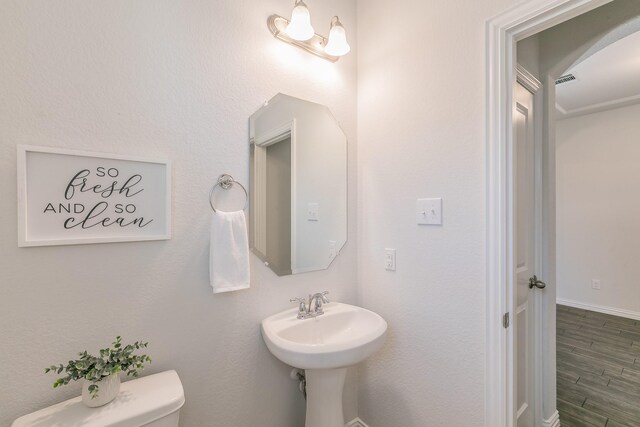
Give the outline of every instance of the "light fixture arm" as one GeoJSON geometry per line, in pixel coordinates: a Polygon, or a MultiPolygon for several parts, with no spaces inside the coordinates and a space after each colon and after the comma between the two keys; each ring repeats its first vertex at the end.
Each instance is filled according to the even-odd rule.
{"type": "MultiPolygon", "coordinates": [[[[279,15],[272,15],[268,18],[267,23],[269,30],[273,36],[280,40],[303,49],[313,54],[331,62],[335,62],[340,58],[337,56],[330,55],[323,51],[328,41],[327,38],[315,33],[311,39],[304,41],[295,40],[288,36],[286,32],[286,29],[289,24],[289,20],[279,15]]],[[[300,2],[303,0],[296,0],[296,5],[300,2]]]]}

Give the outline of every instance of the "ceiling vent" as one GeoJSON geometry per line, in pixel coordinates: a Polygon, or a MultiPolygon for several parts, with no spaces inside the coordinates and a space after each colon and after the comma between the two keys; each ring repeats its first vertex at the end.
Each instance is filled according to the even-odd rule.
{"type": "Polygon", "coordinates": [[[577,80],[575,76],[572,74],[567,74],[565,75],[564,75],[555,80],[555,85],[565,84],[566,83],[577,80]]]}

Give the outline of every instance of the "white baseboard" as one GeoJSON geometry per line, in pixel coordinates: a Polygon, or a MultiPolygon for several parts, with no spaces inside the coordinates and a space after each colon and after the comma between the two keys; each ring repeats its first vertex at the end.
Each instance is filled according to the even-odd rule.
{"type": "Polygon", "coordinates": [[[571,307],[593,311],[616,316],[623,317],[636,320],[640,320],[640,312],[633,311],[629,310],[591,304],[574,301],[560,298],[557,298],[556,303],[562,305],[570,306],[571,307]]]}
{"type": "Polygon", "coordinates": [[[554,414],[548,419],[547,420],[543,420],[543,427],[561,427],[560,418],[558,411],[556,410],[554,414]]]}
{"type": "Polygon", "coordinates": [[[346,424],[345,427],[367,427],[369,426],[365,423],[359,418],[355,418],[355,419],[346,424]]]}

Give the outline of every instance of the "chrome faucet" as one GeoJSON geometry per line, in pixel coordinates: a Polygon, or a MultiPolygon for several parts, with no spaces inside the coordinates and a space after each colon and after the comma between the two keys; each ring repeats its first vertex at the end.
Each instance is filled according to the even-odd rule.
{"type": "Polygon", "coordinates": [[[304,298],[296,298],[290,299],[290,302],[295,302],[299,304],[299,307],[297,317],[299,319],[303,319],[312,318],[324,314],[323,303],[326,304],[330,302],[326,295],[330,292],[325,291],[321,293],[317,293],[313,295],[309,295],[308,303],[304,298]]]}
{"type": "Polygon", "coordinates": [[[327,296],[329,292],[325,290],[324,292],[315,294],[309,297],[309,302],[308,311],[316,314],[316,316],[324,314],[323,307],[323,303],[329,303],[330,301],[327,296]]]}

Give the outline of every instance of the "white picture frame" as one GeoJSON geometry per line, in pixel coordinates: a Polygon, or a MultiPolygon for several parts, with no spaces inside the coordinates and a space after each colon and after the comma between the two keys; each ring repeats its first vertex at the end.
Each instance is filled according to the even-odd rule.
{"type": "Polygon", "coordinates": [[[165,240],[171,239],[171,165],[169,160],[110,154],[32,145],[17,145],[18,246],[23,247],[165,240]]]}

